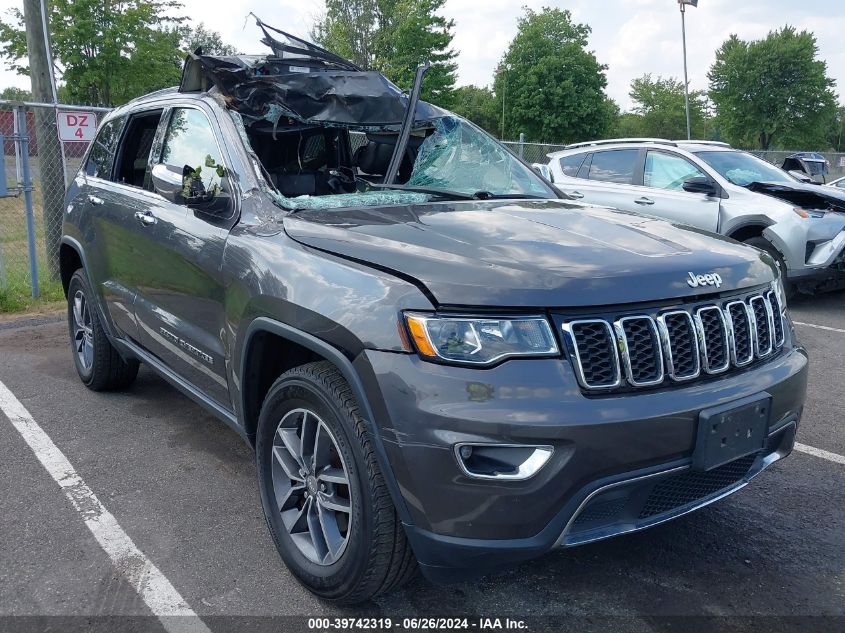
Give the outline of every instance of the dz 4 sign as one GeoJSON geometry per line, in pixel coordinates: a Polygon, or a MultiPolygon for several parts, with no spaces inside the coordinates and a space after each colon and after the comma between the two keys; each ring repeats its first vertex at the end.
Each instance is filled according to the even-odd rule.
{"type": "Polygon", "coordinates": [[[57,125],[59,140],[63,142],[89,142],[94,139],[97,126],[96,115],[94,112],[73,111],[67,111],[57,110],[57,125]]]}

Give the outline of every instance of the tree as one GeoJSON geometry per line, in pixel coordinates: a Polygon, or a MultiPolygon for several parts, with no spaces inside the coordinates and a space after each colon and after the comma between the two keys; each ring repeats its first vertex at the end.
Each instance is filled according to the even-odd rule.
{"type": "Polygon", "coordinates": [[[424,61],[430,61],[432,65],[425,78],[422,94],[423,99],[444,107],[451,105],[456,69],[455,59],[456,53],[450,48],[453,36],[454,22],[438,15],[446,0],[327,0],[325,17],[315,24],[311,37],[326,48],[369,70],[378,70],[402,88],[411,88],[417,66],[424,61]]]}
{"type": "Polygon", "coordinates": [[[457,87],[453,92],[452,104],[451,109],[456,113],[466,118],[492,134],[497,134],[501,116],[499,104],[492,90],[486,87],[477,87],[473,85],[457,87]]]}
{"type": "MultiPolygon", "coordinates": [[[[653,78],[651,74],[646,74],[632,81],[629,95],[634,103],[633,113],[639,116],[640,136],[674,139],[686,138],[685,96],[683,82],[671,77],[665,79],[661,77],[653,78]]],[[[704,137],[704,94],[699,91],[694,91],[689,94],[692,135],[694,139],[704,137]]]]}
{"type": "Polygon", "coordinates": [[[793,27],[787,26],[779,31],[770,32],[764,40],[744,41],[733,35],[717,50],[716,61],[709,71],[710,96],[716,107],[718,121],[722,131],[733,143],[747,146],[754,145],[767,150],[774,143],[808,149],[824,144],[825,131],[835,116],[836,98],[832,89],[834,82],[828,77],[826,62],[817,58],[818,48],[814,35],[806,31],[797,32],[793,27]]]}
{"type": "Polygon", "coordinates": [[[32,95],[30,91],[21,88],[13,87],[8,87],[0,90],[0,99],[14,101],[32,101],[32,95]]]}
{"type": "MultiPolygon", "coordinates": [[[[178,83],[183,54],[180,48],[183,18],[169,16],[182,6],[175,0],[54,0],[49,3],[52,49],[61,78],[65,84],[67,98],[76,102],[114,106],[145,93],[178,83]]],[[[5,57],[9,67],[23,74],[29,72],[25,62],[27,55],[22,13],[14,8],[9,13],[10,21],[0,21],[0,56],[5,57]]]]}
{"type": "Polygon", "coordinates": [[[185,51],[191,53],[200,48],[205,55],[236,55],[236,49],[232,46],[224,43],[219,32],[208,30],[202,22],[195,27],[188,26],[183,28],[182,35],[182,46],[185,51]]]}
{"type": "Polygon", "coordinates": [[[590,26],[572,22],[571,13],[567,10],[545,8],[539,13],[526,7],[518,25],[518,32],[501,61],[495,76],[495,90],[500,106],[504,103],[506,120],[505,136],[514,137],[522,131],[532,141],[570,142],[600,138],[610,130],[614,121],[615,104],[603,92],[607,84],[605,68],[587,48],[590,26]]]}

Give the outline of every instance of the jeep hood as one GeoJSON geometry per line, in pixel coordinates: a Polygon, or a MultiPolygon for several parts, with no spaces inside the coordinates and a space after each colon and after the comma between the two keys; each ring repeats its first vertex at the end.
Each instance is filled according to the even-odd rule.
{"type": "Polygon", "coordinates": [[[834,211],[845,212],[845,193],[841,193],[830,187],[824,187],[820,185],[796,182],[792,183],[768,182],[753,182],[746,186],[751,191],[771,196],[790,203],[798,207],[808,210],[834,211]]]}
{"type": "Polygon", "coordinates": [[[530,201],[485,201],[335,210],[304,210],[283,218],[286,234],[304,245],[385,270],[423,286],[437,305],[545,308],[591,306],[677,299],[739,289],[770,282],[774,277],[772,260],[757,250],[708,233],[677,227],[665,221],[609,209],[587,207],[559,200],[530,201]],[[689,287],[689,272],[696,274],[717,273],[723,282],[720,288],[709,286],[689,287]]]}

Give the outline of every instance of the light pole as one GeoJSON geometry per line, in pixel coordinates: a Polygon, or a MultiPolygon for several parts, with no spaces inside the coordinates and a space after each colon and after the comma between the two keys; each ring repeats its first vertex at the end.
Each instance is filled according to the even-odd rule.
{"type": "Polygon", "coordinates": [[[502,93],[503,101],[502,109],[501,132],[501,140],[504,141],[505,139],[505,127],[506,107],[505,109],[506,102],[507,74],[511,67],[509,63],[503,66],[503,95],[502,93]]]}
{"type": "Polygon", "coordinates": [[[698,4],[698,0],[678,0],[678,2],[681,14],[682,28],[683,52],[684,72],[685,113],[686,117],[687,140],[691,139],[690,105],[689,104],[689,85],[687,63],[685,24],[685,12],[687,4],[696,8],[698,4]]]}

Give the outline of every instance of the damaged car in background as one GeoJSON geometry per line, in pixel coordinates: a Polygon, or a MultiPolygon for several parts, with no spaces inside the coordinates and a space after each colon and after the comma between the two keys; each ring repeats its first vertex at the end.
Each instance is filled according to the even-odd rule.
{"type": "MultiPolygon", "coordinates": [[[[421,66],[409,94],[376,74],[258,21],[271,55],[223,57],[191,55],[180,87],[142,97],[109,113],[67,193],[60,261],[73,363],[82,382],[93,390],[121,389],[133,382],[141,362],[228,424],[255,448],[260,498],[273,543],[293,575],[321,598],[355,604],[399,588],[420,569],[430,580],[470,579],[550,552],[654,526],[736,493],[791,450],[805,404],[808,358],[795,339],[777,264],[764,252],[656,218],[573,202],[472,123],[418,99],[427,67],[421,66]]],[[[208,515],[228,511],[223,497],[208,515]]]]}
{"type": "Polygon", "coordinates": [[[567,194],[583,201],[660,217],[730,237],[768,252],[783,268],[788,293],[798,290],[809,293],[840,288],[845,284],[845,191],[801,182],[786,172],[749,153],[733,149],[725,143],[709,141],[678,141],[631,138],[579,143],[549,155],[549,166],[554,184],[567,194]]]}

